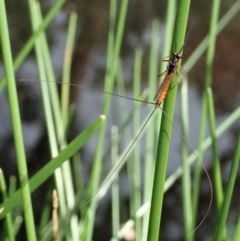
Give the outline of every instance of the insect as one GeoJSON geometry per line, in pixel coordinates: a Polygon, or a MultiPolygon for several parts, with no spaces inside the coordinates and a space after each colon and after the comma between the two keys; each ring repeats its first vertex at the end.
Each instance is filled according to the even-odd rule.
{"type": "Polygon", "coordinates": [[[179,61],[182,57],[180,53],[173,53],[171,59],[169,60],[163,60],[169,62],[167,68],[168,69],[158,76],[159,77],[165,74],[165,76],[162,83],[159,88],[155,96],[154,100],[156,101],[155,105],[158,106],[160,106],[164,100],[167,94],[173,76],[179,68],[180,69],[182,68],[178,66],[178,63],[179,61]]]}
{"type": "Polygon", "coordinates": [[[169,119],[167,115],[161,107],[161,103],[162,104],[166,96],[173,77],[179,69],[181,72],[181,67],[178,62],[182,59],[182,51],[186,41],[182,47],[179,52],[176,52],[171,55],[170,59],[163,59],[163,61],[168,62],[167,68],[163,73],[158,76],[159,77],[163,76],[163,80],[154,98],[154,102],[148,102],[128,97],[126,97],[116,94],[106,92],[91,88],[77,85],[73,84],[69,84],[69,85],[94,91],[112,95],[114,96],[123,97],[132,100],[155,105],[154,109],[150,114],[148,118],[139,132],[133,141],[130,146],[116,166],[113,170],[105,180],[98,190],[90,199],[87,203],[88,203],[99,194],[100,191],[105,185],[112,177],[114,173],[119,167],[130,151],[141,134],[156,110],[156,109],[160,108],[173,126],[175,130],[176,130],[192,152],[193,152],[196,158],[202,166],[206,174],[210,184],[211,194],[209,206],[207,212],[202,220],[197,226],[189,235],[190,235],[198,229],[204,221],[208,214],[210,210],[213,196],[212,185],[210,177],[205,167],[201,161],[182,134],[178,130],[171,120],[169,119]]]}
{"type": "MultiPolygon", "coordinates": [[[[170,59],[168,60],[162,60],[168,62],[168,65],[166,70],[157,77],[164,76],[164,78],[160,86],[159,87],[154,99],[155,102],[147,102],[147,103],[156,105],[155,106],[155,107],[149,116],[147,120],[132,143],[129,148],[126,152],[113,171],[103,183],[100,187],[98,191],[94,194],[88,202],[90,202],[99,192],[104,185],[109,181],[113,174],[119,167],[131,149],[142,132],[153,115],[157,108],[160,108],[166,117],[170,122],[174,128],[179,134],[189,148],[194,154],[199,163],[201,164],[205,172],[209,182],[210,190],[210,200],[208,208],[203,218],[200,223],[196,226],[194,230],[187,235],[188,236],[189,236],[195,232],[202,224],[208,215],[209,212],[212,204],[213,195],[213,191],[211,179],[208,173],[206,168],[201,161],[187,141],[184,137],[167,115],[161,107],[161,105],[165,98],[168,92],[169,87],[171,83],[172,79],[174,75],[179,69],[182,73],[182,69],[180,65],[179,67],[179,62],[182,58],[182,57],[181,53],[185,45],[186,41],[185,41],[184,45],[182,47],[179,52],[176,52],[172,54],[170,59]]],[[[134,100],[143,102],[141,100],[137,100],[132,98],[127,98],[134,100]]],[[[187,40],[190,30],[189,32],[186,39],[187,40]]]]}

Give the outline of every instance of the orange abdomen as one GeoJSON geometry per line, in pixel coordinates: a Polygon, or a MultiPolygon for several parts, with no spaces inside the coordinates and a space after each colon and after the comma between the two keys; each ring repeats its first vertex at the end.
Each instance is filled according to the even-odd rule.
{"type": "Polygon", "coordinates": [[[159,88],[159,89],[155,98],[156,102],[156,106],[160,106],[162,102],[163,102],[165,98],[171,82],[172,78],[172,74],[168,75],[166,77],[159,88]]]}

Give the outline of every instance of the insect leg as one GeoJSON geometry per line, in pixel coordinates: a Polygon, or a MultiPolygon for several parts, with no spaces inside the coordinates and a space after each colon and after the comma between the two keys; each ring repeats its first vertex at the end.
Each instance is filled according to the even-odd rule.
{"type": "Polygon", "coordinates": [[[158,75],[158,77],[160,77],[164,75],[167,71],[166,69],[164,72],[158,75]]]}

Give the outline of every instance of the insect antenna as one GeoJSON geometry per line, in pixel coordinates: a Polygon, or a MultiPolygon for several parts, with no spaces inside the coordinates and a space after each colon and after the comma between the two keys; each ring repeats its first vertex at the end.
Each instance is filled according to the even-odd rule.
{"type": "Polygon", "coordinates": [[[186,38],[184,43],[179,52],[180,54],[182,52],[184,47],[186,44],[188,38],[191,30],[194,24],[194,22],[193,22],[189,30],[186,38]]]}
{"type": "Polygon", "coordinates": [[[89,87],[82,85],[75,84],[71,83],[68,83],[60,81],[54,81],[42,80],[26,79],[21,79],[18,81],[27,81],[25,82],[34,81],[36,82],[43,81],[51,83],[54,83],[70,85],[71,86],[88,90],[96,92],[110,95],[123,98],[130,100],[131,100],[147,104],[150,104],[155,105],[155,102],[152,102],[138,99],[126,96],[124,96],[117,94],[104,91],[89,87]]]}

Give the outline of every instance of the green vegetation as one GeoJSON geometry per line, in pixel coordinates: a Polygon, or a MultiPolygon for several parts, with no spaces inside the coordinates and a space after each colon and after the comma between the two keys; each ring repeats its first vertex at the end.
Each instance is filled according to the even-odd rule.
{"type": "MultiPolygon", "coordinates": [[[[216,125],[213,95],[211,87],[214,58],[218,34],[224,29],[240,10],[240,4],[237,0],[219,21],[220,0],[214,0],[212,6],[209,34],[200,43],[188,59],[184,58],[183,76],[177,73],[174,77],[163,105],[163,113],[157,109],[145,127],[149,113],[142,122],[140,108],[144,103],[135,101],[133,111],[129,115],[125,111],[129,100],[119,98],[119,108],[116,119],[120,119],[125,124],[120,128],[112,127],[112,141],[108,151],[104,154],[105,140],[109,111],[113,96],[108,94],[104,94],[101,113],[102,115],[82,131],[69,144],[66,139],[74,110],[69,104],[71,71],[71,65],[77,26],[77,15],[74,11],[70,15],[68,33],[63,64],[62,82],[56,81],[49,48],[45,31],[64,3],[64,0],[58,0],[46,15],[42,18],[40,2],[28,0],[30,20],[33,34],[14,61],[12,56],[7,17],[4,1],[0,0],[0,33],[5,75],[0,82],[0,92],[7,90],[15,146],[18,171],[19,188],[16,190],[16,180],[6,176],[0,168],[0,186],[1,194],[0,217],[3,222],[1,240],[14,241],[24,221],[27,240],[31,241],[38,240],[93,240],[95,222],[100,201],[111,187],[112,189],[111,203],[112,207],[112,240],[122,240],[130,229],[134,234],[137,241],[142,240],[157,241],[161,235],[161,224],[164,196],[178,179],[182,180],[182,211],[183,215],[182,226],[184,240],[191,241],[198,236],[196,232],[192,233],[201,221],[198,216],[200,188],[202,184],[204,153],[208,148],[212,150],[212,170],[211,177],[213,189],[215,212],[217,216],[212,233],[212,241],[236,240],[239,235],[240,217],[230,228],[227,221],[240,159],[240,131],[237,138],[234,151],[230,157],[232,161],[227,183],[223,182],[220,158],[218,151],[217,140],[240,120],[240,106],[236,108],[219,126],[216,125]],[[40,85],[48,139],[49,150],[51,157],[47,164],[39,169],[35,175],[29,178],[16,86],[15,73],[34,47],[39,74],[39,80],[49,81],[34,81],[40,85]],[[203,54],[207,50],[203,93],[198,148],[194,153],[188,151],[189,147],[187,143],[190,125],[188,94],[188,73],[203,54]],[[182,134],[181,149],[182,165],[167,177],[167,169],[171,144],[171,135],[177,93],[178,81],[180,82],[182,134]],[[58,195],[58,217],[51,217],[52,209],[50,196],[53,191],[50,187],[42,201],[48,199],[41,213],[41,220],[39,224],[34,223],[35,214],[32,207],[31,195],[50,177],[54,177],[55,185],[58,195]],[[81,167],[85,164],[78,152],[97,131],[98,135],[95,152],[89,179],[85,184],[81,167]],[[129,189],[129,208],[123,207],[121,171],[126,166],[129,189]],[[112,159],[112,167],[109,172],[104,174],[105,160],[112,159]],[[123,140],[127,144],[122,152],[119,143],[123,140]],[[145,155],[144,164],[141,159],[141,153],[143,144],[145,155]],[[191,166],[195,161],[194,178],[191,177],[191,166]],[[61,83],[62,97],[58,95],[57,86],[61,83]],[[210,128],[210,136],[206,137],[207,124],[210,128]],[[133,140],[145,126],[137,141],[133,140]],[[141,137],[145,135],[144,143],[140,143],[141,137]],[[52,232],[52,226],[57,225],[56,229],[52,232]]],[[[124,83],[124,68],[121,62],[121,51],[129,4],[128,0],[111,0],[109,8],[109,25],[104,84],[103,92],[114,93],[116,85],[119,96],[126,96],[126,87],[124,83]]],[[[161,26],[158,20],[153,19],[148,60],[143,59],[143,49],[136,48],[133,67],[133,98],[152,102],[152,96],[158,87],[159,61],[159,30],[161,26]],[[148,89],[141,92],[141,76],[143,64],[148,67],[148,89]]],[[[162,58],[180,50],[186,41],[186,33],[191,25],[188,19],[190,12],[190,0],[179,0],[176,7],[175,1],[168,1],[166,12],[166,25],[162,58]]],[[[160,74],[166,69],[166,63],[162,62],[160,74]]],[[[155,104],[149,104],[148,110],[151,114],[155,104]]]]}

